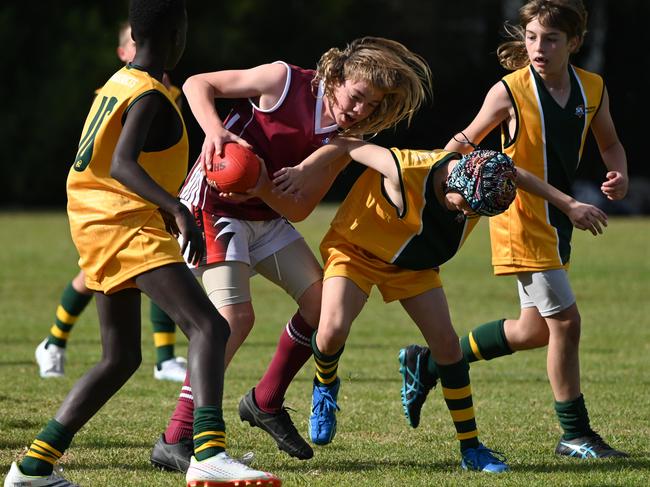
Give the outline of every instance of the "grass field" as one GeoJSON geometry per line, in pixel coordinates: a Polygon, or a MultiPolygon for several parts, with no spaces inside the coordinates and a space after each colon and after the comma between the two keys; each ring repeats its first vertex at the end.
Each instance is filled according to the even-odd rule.
{"type": "MultiPolygon", "coordinates": [[[[631,452],[631,459],[591,462],[557,458],[552,454],[560,432],[552,406],[552,397],[545,373],[545,349],[522,353],[472,367],[473,391],[482,441],[507,455],[512,471],[499,477],[461,471],[452,423],[439,391],[432,392],[424,408],[421,427],[413,431],[404,420],[399,398],[398,348],[421,339],[399,304],[384,305],[375,292],[354,327],[339,369],[342,380],[338,433],[332,445],[316,449],[315,458],[303,463],[280,453],[269,436],[240,422],[235,409],[240,398],[261,376],[272,354],[281,329],[296,307],[287,296],[259,277],[253,278],[253,294],[257,315],[256,327],[227,372],[224,406],[231,455],[238,456],[252,449],[256,455],[255,465],[278,474],[287,486],[523,486],[650,486],[650,380],[648,374],[650,347],[650,219],[613,219],[604,235],[597,238],[580,231],[575,234],[571,278],[583,319],[581,355],[582,385],[593,425],[611,444],[631,452]]],[[[0,467],[3,477],[11,461],[17,458],[56,409],[71,386],[100,356],[97,314],[91,305],[71,333],[65,379],[40,380],[32,353],[46,334],[63,287],[78,270],[64,212],[44,213],[0,213],[0,332],[0,467]]],[[[183,475],[155,471],[148,462],[151,447],[165,427],[178,393],[178,385],[153,380],[154,354],[146,303],[143,299],[143,365],[133,378],[78,435],[61,463],[70,479],[86,487],[117,486],[185,486],[183,475]]],[[[492,277],[486,222],[482,222],[457,257],[442,270],[453,319],[460,335],[481,322],[519,313],[514,279],[492,277]]],[[[301,372],[286,396],[298,429],[306,435],[313,369],[311,361],[301,372]]],[[[332,216],[333,208],[322,205],[300,228],[314,249],[332,216]]],[[[179,353],[186,354],[186,340],[179,335],[179,353]]]]}

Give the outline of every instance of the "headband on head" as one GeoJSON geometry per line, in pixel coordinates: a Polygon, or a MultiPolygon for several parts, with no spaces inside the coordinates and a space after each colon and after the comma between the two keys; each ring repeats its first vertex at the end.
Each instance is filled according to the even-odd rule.
{"type": "Polygon", "coordinates": [[[459,160],[447,179],[445,192],[454,191],[461,194],[475,213],[485,216],[492,216],[500,214],[507,209],[516,196],[516,171],[513,161],[503,153],[490,150],[476,150],[465,155],[459,160]]]}

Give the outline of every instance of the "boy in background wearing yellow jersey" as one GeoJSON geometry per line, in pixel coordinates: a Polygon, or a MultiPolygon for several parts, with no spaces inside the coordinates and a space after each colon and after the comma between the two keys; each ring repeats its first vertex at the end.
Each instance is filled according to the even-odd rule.
{"type": "Polygon", "coordinates": [[[198,262],[204,251],[201,233],[189,211],[175,196],[186,173],[188,150],[187,132],[180,112],[162,82],[164,70],[173,68],[183,53],[187,28],[185,0],[131,0],[129,15],[137,50],[134,60],[111,77],[96,96],[84,126],[77,154],[67,180],[68,212],[72,237],[80,256],[80,266],[86,277],[85,286],[94,290],[99,317],[102,342],[102,359],[75,384],[54,417],[36,437],[19,466],[14,462],[5,480],[5,487],[19,485],[68,487],[73,485],[52,470],[69,445],[73,437],[125,383],[141,363],[140,336],[140,293],[145,292],[175,320],[189,339],[189,368],[194,392],[194,453],[186,478],[187,486],[219,485],[230,486],[248,484],[279,486],[281,481],[270,474],[252,469],[230,458],[225,452],[226,442],[222,408],[225,346],[230,332],[227,322],[220,316],[185,263],[182,255],[185,251],[190,262],[198,262]],[[181,235],[183,246],[166,230],[168,226],[181,235]]]}
{"type": "MultiPolygon", "coordinates": [[[[63,377],[68,339],[75,323],[92,298],[94,292],[85,286],[85,274],[81,270],[66,287],[61,296],[49,334],[36,348],[35,356],[39,369],[39,373],[42,378],[63,377]]],[[[154,379],[183,382],[186,374],[186,360],[182,357],[175,357],[175,323],[152,301],[150,305],[150,317],[153,329],[153,339],[156,352],[156,364],[154,368],[154,379]]],[[[136,53],[135,42],[132,37],[129,22],[123,22],[119,28],[117,55],[122,62],[127,63],[132,61],[136,53]]],[[[173,85],[167,73],[163,77],[163,83],[170,93],[171,97],[180,109],[182,102],[182,94],[179,88],[173,85]]]]}
{"type": "MultiPolygon", "coordinates": [[[[477,144],[498,125],[502,128],[503,151],[515,161],[518,169],[525,168],[564,192],[569,193],[581,158],[587,133],[590,127],[608,171],[601,189],[611,201],[625,197],[628,183],[626,154],[617,134],[610,114],[608,93],[600,76],[570,65],[569,56],[580,48],[586,31],[587,13],[581,0],[532,0],[520,8],[520,24],[512,33],[514,39],[501,45],[497,52],[502,66],[513,71],[490,89],[479,112],[462,134],[477,144]]],[[[529,193],[520,192],[514,204],[503,214],[490,219],[493,267],[496,275],[513,275],[517,277],[521,308],[519,319],[500,319],[478,326],[460,340],[464,355],[469,362],[492,359],[519,351],[547,346],[547,372],[555,401],[554,406],[563,433],[555,449],[555,454],[580,459],[629,456],[607,444],[591,427],[580,385],[579,350],[581,319],[567,273],[569,263],[572,223],[579,228],[588,229],[595,235],[601,231],[602,214],[594,208],[583,213],[580,225],[571,214],[563,215],[558,208],[529,193]]],[[[428,392],[435,384],[438,373],[427,348],[411,345],[400,352],[403,380],[402,402],[408,421],[417,428],[421,408],[428,392]]],[[[447,143],[446,149],[462,152],[471,151],[471,146],[456,138],[447,143]]]]}

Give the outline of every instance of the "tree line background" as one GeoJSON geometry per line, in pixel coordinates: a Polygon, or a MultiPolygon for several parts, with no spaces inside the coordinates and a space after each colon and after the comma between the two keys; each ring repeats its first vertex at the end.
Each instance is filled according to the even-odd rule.
{"type": "MultiPolygon", "coordinates": [[[[495,51],[502,37],[503,20],[517,21],[517,11],[523,0],[336,0],[322,1],[240,0],[229,2],[188,0],[189,31],[185,55],[170,77],[179,87],[188,76],[199,72],[248,67],[280,59],[307,68],[313,68],[322,53],[333,46],[343,48],[351,40],[368,34],[396,39],[424,57],[430,65],[434,76],[434,100],[417,114],[409,128],[404,124],[375,138],[378,144],[408,148],[442,148],[453,134],[467,125],[478,109],[489,87],[506,73],[497,63],[495,51]]],[[[3,101],[0,120],[1,174],[5,187],[0,194],[0,208],[63,207],[66,201],[65,181],[95,89],[120,67],[116,54],[118,24],[127,17],[128,1],[46,0],[30,4],[14,0],[5,0],[0,8],[0,60],[3,101]]],[[[650,168],[642,155],[647,130],[648,96],[648,26],[650,2],[643,0],[585,0],[590,15],[586,42],[574,59],[574,64],[603,74],[610,94],[611,110],[620,137],[627,152],[631,179],[642,183],[650,179],[650,168]]],[[[595,183],[603,178],[605,170],[591,135],[579,172],[580,178],[595,183]]],[[[190,163],[195,159],[204,137],[187,106],[183,107],[190,138],[190,163]]],[[[344,195],[359,169],[353,166],[345,172],[327,198],[338,199],[344,195]]],[[[497,148],[500,140],[495,132],[481,146],[497,148]]],[[[632,197],[647,201],[650,192],[632,188],[632,197]]],[[[224,116],[227,105],[217,105],[224,116]]]]}

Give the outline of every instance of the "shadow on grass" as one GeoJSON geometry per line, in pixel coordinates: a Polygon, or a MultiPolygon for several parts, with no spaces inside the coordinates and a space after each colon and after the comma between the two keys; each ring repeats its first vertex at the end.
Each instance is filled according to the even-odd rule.
{"type": "Polygon", "coordinates": [[[519,463],[513,468],[513,472],[519,471],[541,473],[572,473],[572,474],[600,472],[616,472],[624,469],[628,470],[632,469],[644,471],[650,470],[650,458],[647,453],[627,458],[618,458],[591,460],[582,460],[540,463],[519,463]]]}
{"type": "Polygon", "coordinates": [[[383,470],[390,469],[394,469],[397,471],[404,469],[414,472],[451,471],[458,469],[460,461],[446,461],[432,462],[423,460],[419,461],[390,460],[386,459],[374,461],[362,460],[355,461],[351,459],[342,461],[337,460],[336,464],[324,464],[313,461],[287,464],[282,466],[282,470],[291,472],[297,474],[301,473],[306,474],[312,473],[316,470],[321,473],[355,473],[367,471],[376,471],[379,467],[383,470]]]}
{"type": "Polygon", "coordinates": [[[156,438],[152,437],[151,439],[135,438],[126,440],[122,439],[118,440],[104,437],[98,438],[89,438],[80,438],[75,440],[74,446],[78,447],[102,449],[109,448],[123,449],[144,448],[148,451],[153,448],[156,438]]]}
{"type": "Polygon", "coordinates": [[[34,360],[11,360],[3,359],[5,360],[0,360],[0,367],[7,366],[31,366],[35,364],[34,360]]]}

